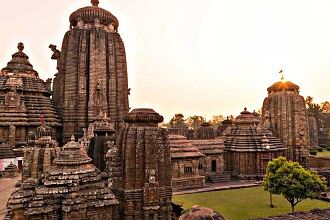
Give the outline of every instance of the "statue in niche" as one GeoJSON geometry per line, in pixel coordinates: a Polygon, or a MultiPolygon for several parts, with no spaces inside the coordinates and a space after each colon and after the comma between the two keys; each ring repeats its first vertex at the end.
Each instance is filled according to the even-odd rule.
{"type": "Polygon", "coordinates": [[[263,128],[267,130],[271,130],[270,115],[269,111],[266,111],[264,115],[264,117],[263,128]]]}
{"type": "Polygon", "coordinates": [[[102,93],[102,88],[100,80],[98,80],[95,90],[93,99],[94,101],[94,106],[95,116],[101,115],[103,111],[106,107],[107,106],[105,100],[104,95],[102,93]]]}
{"type": "Polygon", "coordinates": [[[149,183],[154,184],[156,183],[155,171],[153,170],[151,170],[149,176],[149,183]]]}

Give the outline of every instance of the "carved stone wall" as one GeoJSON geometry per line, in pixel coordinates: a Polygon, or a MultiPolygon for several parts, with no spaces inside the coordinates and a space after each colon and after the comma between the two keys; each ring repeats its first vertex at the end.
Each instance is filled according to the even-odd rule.
{"type": "Polygon", "coordinates": [[[70,16],[71,29],[65,35],[63,40],[62,47],[58,61],[58,74],[54,80],[54,99],[63,120],[63,138],[67,141],[72,133],[77,134],[80,138],[83,134],[83,128],[87,128],[89,123],[98,115],[100,111],[107,114],[115,123],[116,131],[123,122],[123,118],[129,111],[128,98],[129,93],[128,86],[126,57],[124,44],[119,34],[117,33],[118,23],[117,19],[109,12],[97,6],[92,6],[79,9],[70,16]],[[114,23],[116,28],[112,28],[114,23]]]}
{"type": "Polygon", "coordinates": [[[116,146],[111,146],[108,155],[109,161],[108,166],[108,170],[114,190],[119,200],[122,219],[168,219],[171,214],[171,198],[172,194],[171,179],[171,170],[169,169],[171,165],[170,152],[167,133],[165,129],[157,127],[157,124],[163,121],[163,117],[151,109],[134,109],[125,118],[126,126],[120,130],[117,138],[117,142],[116,146]]]}
{"type": "Polygon", "coordinates": [[[307,165],[310,145],[309,135],[308,120],[304,98],[299,93],[299,86],[296,85],[289,81],[280,81],[268,88],[268,97],[265,98],[262,109],[262,125],[270,129],[276,137],[280,138],[283,142],[284,146],[288,147],[288,152],[287,157],[289,160],[298,161],[303,165],[307,165]]]}

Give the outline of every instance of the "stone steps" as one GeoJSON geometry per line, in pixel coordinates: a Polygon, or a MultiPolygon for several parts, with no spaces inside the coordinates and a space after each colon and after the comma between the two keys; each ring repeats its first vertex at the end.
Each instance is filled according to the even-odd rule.
{"type": "Polygon", "coordinates": [[[231,180],[231,178],[230,174],[224,173],[222,174],[213,174],[209,175],[209,178],[210,182],[214,183],[227,182],[231,180]]]}

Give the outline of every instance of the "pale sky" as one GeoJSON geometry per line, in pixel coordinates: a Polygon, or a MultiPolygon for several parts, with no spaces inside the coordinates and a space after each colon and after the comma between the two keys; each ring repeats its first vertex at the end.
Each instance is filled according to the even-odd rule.
{"type": "MultiPolygon", "coordinates": [[[[118,18],[120,24],[119,31],[126,47],[129,83],[131,89],[130,104],[131,108],[144,107],[151,107],[164,116],[167,122],[175,113],[183,113],[186,117],[197,114],[211,119],[212,115],[237,115],[246,107],[250,110],[257,110],[261,108],[263,100],[267,95],[267,87],[279,80],[278,70],[284,69],[286,79],[300,86],[302,96],[314,96],[316,102],[329,101],[330,81],[330,0],[100,0],[100,7],[108,10],[118,18]]],[[[17,43],[21,41],[25,44],[25,51],[30,57],[30,61],[43,79],[52,78],[56,70],[56,62],[50,59],[52,53],[48,47],[49,43],[56,44],[60,50],[63,37],[69,26],[69,15],[78,8],[90,5],[90,0],[1,0],[0,15],[0,68],[5,67],[12,54],[17,51],[17,43]]]]}

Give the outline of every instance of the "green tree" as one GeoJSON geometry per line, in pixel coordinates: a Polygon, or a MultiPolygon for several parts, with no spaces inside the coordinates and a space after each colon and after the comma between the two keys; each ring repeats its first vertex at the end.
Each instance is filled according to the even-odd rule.
{"type": "Polygon", "coordinates": [[[292,212],[294,212],[294,207],[300,202],[308,198],[312,199],[319,198],[320,194],[327,190],[326,182],[319,177],[315,171],[307,170],[305,169],[296,162],[288,161],[283,157],[279,157],[274,159],[268,163],[265,176],[263,182],[264,190],[265,190],[273,194],[280,194],[289,202],[291,206],[292,212]]]}
{"type": "Polygon", "coordinates": [[[215,115],[211,117],[213,118],[209,121],[211,125],[215,130],[224,119],[225,119],[223,115],[215,115]]]}

